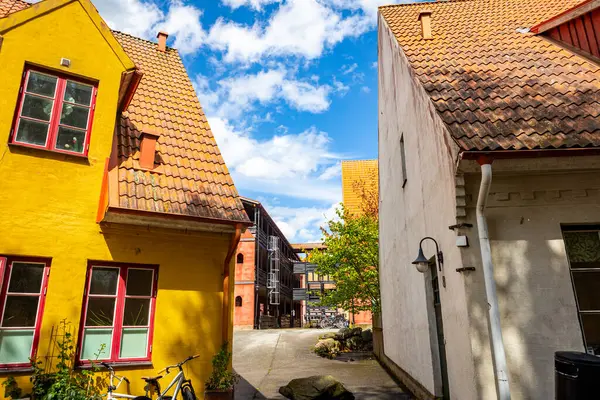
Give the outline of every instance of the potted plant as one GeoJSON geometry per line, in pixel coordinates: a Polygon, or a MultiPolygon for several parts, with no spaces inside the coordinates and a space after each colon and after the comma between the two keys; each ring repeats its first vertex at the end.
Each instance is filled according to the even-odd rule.
{"type": "Polygon", "coordinates": [[[213,370],[211,375],[205,385],[205,400],[234,400],[234,385],[238,382],[239,377],[236,373],[229,370],[229,366],[232,354],[228,350],[228,344],[225,343],[217,354],[213,357],[212,362],[213,370]]]}

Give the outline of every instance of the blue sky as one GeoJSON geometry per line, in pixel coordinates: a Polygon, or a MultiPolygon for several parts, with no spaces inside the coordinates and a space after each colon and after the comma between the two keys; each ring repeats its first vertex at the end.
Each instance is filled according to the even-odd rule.
{"type": "Polygon", "coordinates": [[[376,13],[378,5],[393,3],[393,0],[92,0],[111,28],[154,40],[159,29],[170,33],[168,44],[180,51],[217,141],[240,194],[262,201],[289,240],[294,242],[319,240],[319,228],[341,200],[340,162],[345,159],[377,158],[377,54],[376,13]]]}

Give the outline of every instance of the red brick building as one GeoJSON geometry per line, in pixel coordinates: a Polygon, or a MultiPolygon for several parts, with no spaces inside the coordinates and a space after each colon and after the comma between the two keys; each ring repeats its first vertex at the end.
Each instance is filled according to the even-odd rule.
{"type": "Polygon", "coordinates": [[[293,301],[293,288],[301,287],[299,278],[293,274],[293,261],[299,261],[298,257],[285,237],[260,202],[242,197],[242,202],[247,214],[254,225],[243,234],[237,249],[236,257],[235,282],[234,326],[239,329],[267,328],[300,326],[300,301],[293,301]]]}

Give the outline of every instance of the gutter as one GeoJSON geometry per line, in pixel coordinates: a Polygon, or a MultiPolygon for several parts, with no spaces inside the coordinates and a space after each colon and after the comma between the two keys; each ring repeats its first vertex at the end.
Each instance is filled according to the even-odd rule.
{"type": "Polygon", "coordinates": [[[488,308],[491,337],[492,353],[494,365],[494,371],[498,396],[498,400],[510,400],[511,397],[507,371],[507,364],[505,350],[503,342],[499,308],[494,275],[494,267],[492,258],[488,227],[485,211],[488,196],[492,180],[492,158],[488,157],[481,157],[477,160],[481,167],[481,174],[482,176],[476,210],[476,214],[480,247],[488,308]]]}
{"type": "Polygon", "coordinates": [[[224,261],[223,284],[222,331],[222,344],[229,342],[229,330],[231,323],[231,311],[230,300],[231,296],[230,289],[230,266],[232,258],[235,253],[241,238],[242,225],[237,223],[229,249],[224,261]]]}

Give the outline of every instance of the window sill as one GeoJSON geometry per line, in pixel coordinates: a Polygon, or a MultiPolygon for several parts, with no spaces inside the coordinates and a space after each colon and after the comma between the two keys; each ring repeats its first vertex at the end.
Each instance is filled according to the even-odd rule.
{"type": "Polygon", "coordinates": [[[72,152],[57,150],[50,150],[46,148],[15,142],[9,142],[8,144],[10,148],[20,152],[25,153],[34,154],[39,152],[39,154],[46,154],[50,157],[61,158],[65,160],[76,161],[81,162],[79,163],[89,164],[88,154],[81,154],[72,152]]]}
{"type": "Polygon", "coordinates": [[[27,367],[4,367],[0,368],[0,374],[24,374],[31,373],[33,372],[33,368],[29,366],[27,367]]]}
{"type": "MultiPolygon", "coordinates": [[[[109,362],[107,363],[115,369],[138,368],[146,368],[148,367],[153,368],[153,363],[150,361],[137,361],[133,362],[109,362]]],[[[89,370],[93,368],[93,365],[89,363],[84,363],[86,364],[81,364],[76,367],[78,369],[85,370],[89,370]]],[[[104,368],[98,362],[94,364],[100,368],[104,368]]]]}

